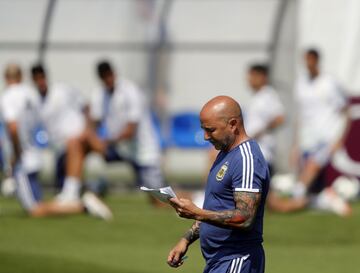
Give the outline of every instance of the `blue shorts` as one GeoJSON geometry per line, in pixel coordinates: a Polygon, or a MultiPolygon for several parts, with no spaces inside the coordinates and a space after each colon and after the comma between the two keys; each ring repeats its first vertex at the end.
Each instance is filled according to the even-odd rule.
{"type": "Polygon", "coordinates": [[[41,192],[40,185],[38,181],[38,173],[36,172],[28,174],[21,167],[17,167],[14,171],[14,176],[16,183],[16,195],[22,206],[26,211],[31,211],[41,200],[41,192]]]}
{"type": "Polygon", "coordinates": [[[324,143],[320,143],[316,146],[309,150],[303,151],[302,152],[302,163],[310,158],[312,158],[318,165],[322,167],[326,165],[329,161],[331,157],[332,145],[331,143],[327,143],[323,142],[324,143]]]}
{"type": "MultiPolygon", "coordinates": [[[[145,186],[151,188],[159,188],[164,186],[164,181],[162,171],[160,166],[158,165],[144,166],[139,164],[133,160],[129,158],[125,157],[118,152],[114,146],[109,146],[106,151],[104,158],[106,162],[125,162],[131,165],[134,171],[136,177],[136,181],[138,186],[145,186]]],[[[56,165],[56,181],[55,186],[57,189],[61,189],[63,185],[66,174],[66,153],[62,153],[57,156],[56,165]]]]}
{"type": "Polygon", "coordinates": [[[66,175],[66,154],[67,153],[63,152],[59,154],[58,154],[56,158],[55,175],[55,187],[57,190],[61,190],[63,186],[66,175]]]}
{"type": "Polygon", "coordinates": [[[239,255],[239,257],[229,260],[219,261],[205,267],[204,273],[265,273],[265,255],[262,246],[255,249],[256,250],[251,250],[248,254],[244,255],[239,255]]]}
{"type": "Polygon", "coordinates": [[[138,186],[145,186],[151,188],[159,188],[165,185],[163,176],[161,168],[159,164],[149,165],[142,165],[136,162],[132,159],[125,157],[118,152],[115,146],[108,146],[104,159],[108,162],[125,162],[129,163],[132,167],[134,171],[136,177],[136,181],[138,186]]]}

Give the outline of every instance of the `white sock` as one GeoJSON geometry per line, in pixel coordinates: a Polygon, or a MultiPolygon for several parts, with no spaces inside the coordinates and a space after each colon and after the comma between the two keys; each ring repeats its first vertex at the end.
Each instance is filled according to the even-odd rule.
{"type": "Polygon", "coordinates": [[[80,192],[82,185],[80,179],[76,177],[68,176],[65,179],[63,187],[61,191],[60,196],[65,199],[76,200],[80,198],[80,192]]]}
{"type": "Polygon", "coordinates": [[[346,202],[339,197],[336,193],[328,189],[325,189],[321,192],[317,195],[318,196],[313,197],[309,205],[313,208],[321,210],[330,211],[341,216],[345,216],[348,215],[349,211],[349,207],[348,207],[346,202]]]}
{"type": "Polygon", "coordinates": [[[300,181],[298,181],[295,185],[293,189],[292,194],[294,198],[301,198],[305,197],[307,189],[305,185],[300,181]]]}

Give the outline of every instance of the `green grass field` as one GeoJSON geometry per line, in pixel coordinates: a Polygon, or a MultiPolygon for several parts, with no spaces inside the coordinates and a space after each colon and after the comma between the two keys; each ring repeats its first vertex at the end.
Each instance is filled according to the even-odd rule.
{"type": "MultiPolygon", "coordinates": [[[[169,250],[190,225],[190,221],[180,219],[169,209],[157,210],[149,207],[144,196],[137,194],[120,194],[106,199],[115,214],[115,221],[108,223],[83,215],[62,218],[32,219],[26,217],[15,200],[0,198],[0,272],[13,273],[11,272],[45,273],[60,272],[139,273],[185,272],[189,273],[202,272],[204,264],[198,243],[194,244],[188,253],[189,257],[181,268],[173,269],[167,266],[166,259],[169,250]]],[[[305,212],[292,215],[283,215],[267,213],[265,224],[265,249],[267,257],[267,273],[323,272],[334,273],[360,272],[360,206],[356,205],[353,218],[342,219],[332,215],[313,212],[305,212]]]]}

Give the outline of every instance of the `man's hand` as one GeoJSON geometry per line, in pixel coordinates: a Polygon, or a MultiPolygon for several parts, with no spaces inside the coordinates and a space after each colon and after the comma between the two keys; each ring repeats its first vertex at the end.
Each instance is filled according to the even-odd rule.
{"type": "Polygon", "coordinates": [[[187,199],[170,198],[170,204],[174,207],[178,215],[183,218],[193,219],[197,220],[200,215],[202,210],[198,207],[191,201],[187,199]]]}
{"type": "Polygon", "coordinates": [[[182,259],[187,251],[189,243],[186,239],[182,238],[177,244],[169,253],[167,260],[168,265],[175,268],[180,266],[184,263],[183,259],[182,259]]]}
{"type": "Polygon", "coordinates": [[[181,199],[173,198],[169,199],[170,203],[175,209],[179,216],[185,218],[194,219],[198,222],[205,222],[222,227],[239,228],[237,229],[247,230],[251,228],[257,213],[257,209],[260,203],[262,195],[261,193],[235,191],[234,194],[235,208],[231,210],[218,211],[214,211],[202,209],[199,208],[188,199],[181,199]]]}

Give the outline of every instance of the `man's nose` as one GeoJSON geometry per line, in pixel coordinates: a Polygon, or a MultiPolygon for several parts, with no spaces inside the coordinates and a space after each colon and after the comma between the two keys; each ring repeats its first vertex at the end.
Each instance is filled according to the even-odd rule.
{"type": "Polygon", "coordinates": [[[207,133],[209,132],[204,131],[204,140],[208,141],[210,138],[209,134],[207,133]]]}

